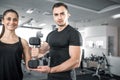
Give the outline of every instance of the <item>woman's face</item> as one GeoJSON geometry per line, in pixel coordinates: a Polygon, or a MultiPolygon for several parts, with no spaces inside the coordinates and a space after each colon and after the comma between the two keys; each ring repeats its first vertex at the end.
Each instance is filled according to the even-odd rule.
{"type": "Polygon", "coordinates": [[[17,13],[11,12],[7,12],[5,16],[4,16],[2,20],[2,24],[4,24],[5,28],[6,29],[12,31],[16,29],[18,25],[18,18],[16,14],[17,13]]]}

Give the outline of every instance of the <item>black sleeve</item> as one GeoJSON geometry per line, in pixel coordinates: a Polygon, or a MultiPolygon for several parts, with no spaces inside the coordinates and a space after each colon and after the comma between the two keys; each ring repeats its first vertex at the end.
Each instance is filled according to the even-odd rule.
{"type": "Polygon", "coordinates": [[[76,31],[72,31],[74,32],[71,32],[70,36],[69,45],[82,46],[82,41],[83,43],[82,38],[80,32],[76,31]]]}
{"type": "Polygon", "coordinates": [[[48,37],[47,35],[46,41],[48,44],[48,37]]]}
{"type": "Polygon", "coordinates": [[[83,45],[83,41],[80,31],[79,33],[80,45],[81,47],[83,45]]]}
{"type": "Polygon", "coordinates": [[[48,37],[50,36],[51,32],[47,35],[46,40],[47,44],[49,42],[49,38],[48,37]]]}

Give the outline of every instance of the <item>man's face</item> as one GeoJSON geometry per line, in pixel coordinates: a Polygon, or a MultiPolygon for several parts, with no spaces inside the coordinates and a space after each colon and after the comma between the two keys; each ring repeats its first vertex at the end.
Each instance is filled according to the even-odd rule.
{"type": "Polygon", "coordinates": [[[65,26],[68,22],[69,14],[67,10],[64,6],[59,6],[61,7],[55,7],[53,10],[53,16],[54,20],[57,24],[57,25],[61,27],[65,26]]]}

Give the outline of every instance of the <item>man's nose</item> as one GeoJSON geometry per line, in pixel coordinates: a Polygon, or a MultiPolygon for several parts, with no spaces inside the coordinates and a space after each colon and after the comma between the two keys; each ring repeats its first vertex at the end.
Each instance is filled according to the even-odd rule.
{"type": "Polygon", "coordinates": [[[60,15],[59,14],[58,19],[61,19],[63,17],[60,15]]]}

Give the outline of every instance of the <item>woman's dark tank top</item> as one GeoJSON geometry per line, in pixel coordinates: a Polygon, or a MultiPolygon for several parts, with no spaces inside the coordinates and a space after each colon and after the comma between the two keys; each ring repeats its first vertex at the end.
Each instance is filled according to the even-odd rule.
{"type": "Polygon", "coordinates": [[[5,43],[0,41],[0,80],[22,80],[23,76],[23,75],[21,67],[21,61],[22,57],[23,49],[21,41],[21,39],[19,36],[19,41],[15,43],[11,44],[5,43]]]}

